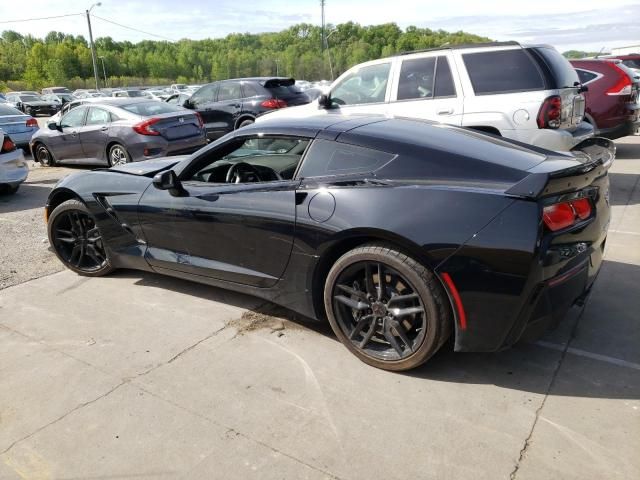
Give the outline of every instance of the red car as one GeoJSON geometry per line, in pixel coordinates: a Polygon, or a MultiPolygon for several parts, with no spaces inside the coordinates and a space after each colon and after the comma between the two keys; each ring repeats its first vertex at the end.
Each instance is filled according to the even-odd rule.
{"type": "Polygon", "coordinates": [[[633,71],[622,64],[620,60],[590,59],[583,59],[579,60],[569,60],[577,72],[582,84],[588,87],[588,91],[583,93],[586,100],[585,120],[593,125],[596,136],[602,136],[610,139],[614,139],[634,134],[640,129],[640,78],[636,77],[633,71]]]}

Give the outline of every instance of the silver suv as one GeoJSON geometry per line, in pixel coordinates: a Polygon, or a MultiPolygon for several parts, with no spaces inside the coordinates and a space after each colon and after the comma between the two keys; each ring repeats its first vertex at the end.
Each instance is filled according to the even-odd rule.
{"type": "Polygon", "coordinates": [[[332,85],[328,94],[320,97],[318,102],[305,107],[296,107],[273,113],[266,117],[307,115],[310,109],[324,108],[329,113],[338,112],[343,114],[372,113],[420,118],[481,130],[552,150],[567,151],[594,135],[592,127],[583,121],[585,103],[579,78],[570,63],[553,47],[544,45],[523,46],[515,42],[455,46],[405,54],[359,64],[341,75],[332,85]]]}

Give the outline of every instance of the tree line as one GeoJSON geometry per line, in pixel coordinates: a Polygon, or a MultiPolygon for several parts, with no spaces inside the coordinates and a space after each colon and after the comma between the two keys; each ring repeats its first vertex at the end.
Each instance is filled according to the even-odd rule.
{"type": "MultiPolygon", "coordinates": [[[[323,49],[321,27],[309,24],[298,24],[280,32],[255,34],[235,33],[219,39],[190,40],[186,39],[175,42],[145,40],[135,44],[128,41],[114,41],[110,36],[95,39],[98,62],[100,86],[104,86],[103,62],[107,77],[107,86],[156,85],[174,83],[201,83],[228,78],[277,75],[313,80],[335,78],[353,65],[369,60],[408,51],[465,43],[487,42],[487,38],[463,32],[449,32],[411,26],[403,30],[394,23],[371,26],[363,26],[351,22],[328,27],[327,49],[323,49]]],[[[94,86],[91,50],[86,38],[53,31],[42,38],[20,34],[14,31],[4,31],[0,37],[0,89],[37,89],[53,85],[65,85],[75,89],[94,86]]]]}

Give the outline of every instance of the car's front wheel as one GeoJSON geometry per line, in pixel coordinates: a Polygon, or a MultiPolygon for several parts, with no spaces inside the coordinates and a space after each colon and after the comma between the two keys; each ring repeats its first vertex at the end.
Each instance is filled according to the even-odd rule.
{"type": "Polygon", "coordinates": [[[115,144],[110,147],[108,156],[110,166],[119,166],[131,162],[131,157],[126,148],[119,144],[115,144]]]}
{"type": "Polygon", "coordinates": [[[49,217],[48,224],[48,234],[50,243],[58,257],[66,267],[81,275],[90,276],[103,276],[114,270],[109,260],[101,233],[93,216],[89,211],[85,204],[77,200],[68,200],[55,208],[49,217]]]}
{"type": "Polygon", "coordinates": [[[54,166],[55,164],[53,157],[47,147],[42,144],[37,144],[35,151],[35,160],[39,162],[43,166],[54,166]]]}
{"type": "Polygon", "coordinates": [[[343,344],[362,361],[378,368],[395,371],[407,370],[419,366],[430,358],[450,335],[452,320],[451,311],[443,288],[432,273],[416,260],[389,246],[371,244],[359,247],[348,252],[338,259],[330,270],[325,283],[324,304],[332,329],[343,344]]]}

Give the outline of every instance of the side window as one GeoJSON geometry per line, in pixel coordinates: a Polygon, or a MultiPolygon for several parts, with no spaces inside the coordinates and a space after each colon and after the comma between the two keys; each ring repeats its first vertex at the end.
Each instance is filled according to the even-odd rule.
{"type": "Polygon", "coordinates": [[[248,98],[261,95],[258,91],[255,86],[249,83],[243,83],[242,86],[243,94],[243,98],[248,98]]]}
{"type": "Polygon", "coordinates": [[[436,69],[434,92],[435,98],[456,96],[455,86],[448,60],[444,55],[437,58],[436,69]]]}
{"type": "Polygon", "coordinates": [[[227,82],[220,84],[217,100],[218,102],[232,100],[242,98],[240,83],[236,82],[227,82]]]}
{"type": "Polygon", "coordinates": [[[86,108],[79,108],[71,111],[62,117],[60,124],[62,128],[73,128],[82,126],[84,117],[85,116],[86,108]]]}
{"type": "Polygon", "coordinates": [[[331,92],[331,97],[333,102],[340,105],[352,105],[384,102],[385,98],[386,89],[388,82],[391,63],[383,63],[379,64],[367,66],[354,70],[342,79],[331,92]]]}
{"type": "Polygon", "coordinates": [[[214,183],[243,183],[291,180],[310,141],[306,138],[286,137],[256,137],[245,139],[237,139],[224,144],[201,159],[186,173],[186,181],[214,183]]]}
{"type": "Polygon", "coordinates": [[[303,178],[310,177],[352,174],[373,172],[386,164],[396,156],[389,153],[357,146],[326,140],[316,140],[311,146],[299,173],[299,177],[303,178]]]}
{"type": "Polygon", "coordinates": [[[586,84],[592,81],[597,78],[598,75],[592,72],[587,71],[580,69],[576,69],[576,71],[580,80],[581,84],[586,84]]]}
{"type": "Polygon", "coordinates": [[[397,97],[398,100],[428,98],[432,98],[434,94],[434,87],[435,73],[436,57],[428,57],[408,60],[404,60],[401,67],[399,81],[397,97]]]}
{"type": "Polygon", "coordinates": [[[522,49],[512,49],[477,53],[463,54],[463,59],[476,95],[504,93],[537,90],[541,90],[545,88],[544,80],[538,68],[531,57],[522,49]]]}
{"type": "MultiPolygon", "coordinates": [[[[190,100],[192,104],[196,108],[201,105],[214,102],[215,100],[218,83],[206,85],[199,89],[192,95],[190,100]]],[[[171,103],[179,103],[180,98],[181,97],[177,96],[175,102],[171,103]]]]}
{"type": "Polygon", "coordinates": [[[103,125],[108,123],[111,121],[109,112],[99,108],[91,107],[89,110],[85,124],[88,125],[103,125]]]}

